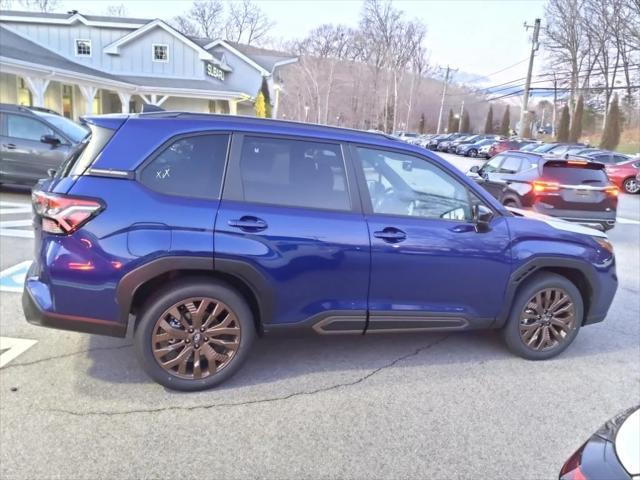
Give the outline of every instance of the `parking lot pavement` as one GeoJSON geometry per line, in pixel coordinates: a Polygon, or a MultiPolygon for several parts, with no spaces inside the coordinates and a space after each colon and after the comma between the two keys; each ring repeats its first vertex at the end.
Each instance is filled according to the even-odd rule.
{"type": "MultiPolygon", "coordinates": [[[[527,362],[508,353],[494,332],[447,334],[411,334],[334,338],[261,339],[241,372],[217,390],[190,394],[174,393],[154,384],[138,369],[129,338],[115,339],[33,327],[23,320],[19,294],[0,290],[0,336],[35,341],[0,370],[0,478],[60,478],[68,479],[153,477],[296,478],[555,478],[564,460],[607,419],[640,400],[640,251],[640,224],[624,222],[609,233],[617,253],[620,288],[606,321],[583,329],[574,344],[560,357],[546,362],[527,362]]],[[[31,258],[32,239],[0,235],[2,269],[31,258]]],[[[620,211],[630,219],[638,219],[639,196],[620,196],[620,211]]],[[[28,203],[28,193],[1,192],[0,201],[28,203]]],[[[0,220],[29,218],[27,213],[5,213],[3,209],[0,220]]],[[[451,161],[461,168],[474,161],[458,158],[451,161]]]]}

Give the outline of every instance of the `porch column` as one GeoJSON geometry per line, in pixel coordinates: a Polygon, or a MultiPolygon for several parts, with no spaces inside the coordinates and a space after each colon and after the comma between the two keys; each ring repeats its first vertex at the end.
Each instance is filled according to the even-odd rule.
{"type": "Polygon", "coordinates": [[[86,103],[85,114],[89,115],[93,113],[93,101],[97,92],[98,88],[90,86],[78,85],[78,87],[86,103]]]}
{"type": "Polygon", "coordinates": [[[239,103],[235,100],[230,100],[228,101],[229,107],[229,114],[232,115],[237,115],[237,103],[239,103]]]}
{"type": "Polygon", "coordinates": [[[31,92],[33,100],[34,106],[40,107],[44,107],[45,92],[51,80],[43,78],[35,77],[23,77],[27,86],[31,92]]]}
{"type": "Polygon", "coordinates": [[[129,112],[129,108],[130,100],[132,95],[128,93],[124,92],[116,92],[118,96],[121,103],[121,113],[122,113],[126,114],[131,112],[129,112]]]}
{"type": "Polygon", "coordinates": [[[280,92],[281,88],[279,84],[274,84],[274,97],[275,97],[273,106],[272,111],[272,118],[273,118],[277,119],[278,117],[279,104],[280,96],[280,92]]]}

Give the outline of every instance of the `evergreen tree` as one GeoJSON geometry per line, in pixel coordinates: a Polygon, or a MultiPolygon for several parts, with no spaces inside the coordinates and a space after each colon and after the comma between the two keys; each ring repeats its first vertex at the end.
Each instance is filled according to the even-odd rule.
{"type": "Polygon", "coordinates": [[[510,130],[510,106],[507,106],[504,112],[502,119],[499,133],[504,136],[509,136],[510,130]]]}
{"type": "Polygon", "coordinates": [[[452,109],[449,110],[448,118],[448,122],[447,133],[452,133],[455,131],[454,126],[454,121],[455,119],[454,114],[452,109]]]}
{"type": "Polygon", "coordinates": [[[469,133],[471,132],[470,125],[470,120],[468,112],[465,110],[463,113],[463,115],[460,123],[460,127],[459,131],[465,133],[469,133]]]}
{"type": "Polygon", "coordinates": [[[493,130],[493,115],[492,106],[490,106],[489,111],[488,111],[485,123],[484,132],[486,134],[490,134],[494,133],[493,130]]]}
{"type": "Polygon", "coordinates": [[[272,108],[269,89],[268,84],[266,77],[262,77],[262,84],[260,90],[264,97],[266,117],[271,119],[272,115],[272,108]]]}
{"type": "Polygon", "coordinates": [[[573,117],[571,123],[569,138],[569,142],[578,142],[582,134],[583,113],[584,109],[584,100],[582,95],[580,95],[577,102],[573,117]]]}
{"type": "Polygon", "coordinates": [[[618,96],[616,94],[610,104],[605,126],[600,144],[600,148],[610,150],[615,149],[619,143],[620,139],[622,120],[618,102],[618,96]]]}
{"type": "Polygon", "coordinates": [[[556,138],[558,142],[568,142],[569,138],[570,118],[569,108],[568,105],[565,105],[561,112],[559,123],[557,129],[556,138]]]}
{"type": "Polygon", "coordinates": [[[424,134],[425,132],[425,117],[423,112],[420,117],[418,130],[420,134],[424,134]]]}
{"type": "Polygon", "coordinates": [[[254,105],[256,116],[256,117],[261,118],[266,118],[266,108],[264,95],[261,90],[256,97],[256,99],[254,105]]]}

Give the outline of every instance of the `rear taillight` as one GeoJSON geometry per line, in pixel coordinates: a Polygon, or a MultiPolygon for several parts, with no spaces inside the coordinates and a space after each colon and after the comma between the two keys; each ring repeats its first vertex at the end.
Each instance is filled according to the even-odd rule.
{"type": "Polygon", "coordinates": [[[103,208],[103,204],[96,200],[49,193],[35,190],[32,194],[32,200],[36,214],[42,217],[42,229],[46,232],[56,234],[69,234],[75,231],[88,221],[99,213],[103,208]]]}
{"type": "Polygon", "coordinates": [[[539,193],[554,191],[559,191],[559,183],[555,182],[534,181],[532,185],[533,191],[539,193]]]}
{"type": "Polygon", "coordinates": [[[582,471],[580,467],[582,454],[586,444],[580,447],[565,463],[561,469],[559,476],[560,480],[587,480],[587,478],[582,471]]]}
{"type": "Polygon", "coordinates": [[[610,185],[605,188],[605,191],[607,194],[615,197],[619,195],[620,191],[618,187],[614,185],[610,185]]]}

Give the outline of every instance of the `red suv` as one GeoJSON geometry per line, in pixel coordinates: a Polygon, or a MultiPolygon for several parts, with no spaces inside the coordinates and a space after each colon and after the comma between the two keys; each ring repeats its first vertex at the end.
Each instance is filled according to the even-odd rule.
{"type": "Polygon", "coordinates": [[[521,142],[510,140],[503,141],[499,141],[493,144],[489,149],[487,158],[490,158],[498,154],[508,150],[517,150],[521,147],[521,142]]]}
{"type": "Polygon", "coordinates": [[[640,158],[638,156],[628,161],[623,163],[606,165],[606,172],[610,180],[618,186],[622,190],[627,193],[633,194],[640,193],[640,183],[637,178],[640,173],[640,158]]]}

